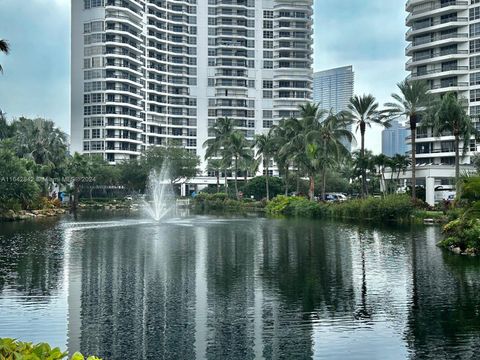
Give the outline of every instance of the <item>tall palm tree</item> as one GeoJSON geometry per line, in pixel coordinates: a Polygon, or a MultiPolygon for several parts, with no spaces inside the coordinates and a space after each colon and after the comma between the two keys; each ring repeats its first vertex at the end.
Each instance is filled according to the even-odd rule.
{"type": "Polygon", "coordinates": [[[222,161],[222,159],[210,159],[208,160],[207,169],[210,171],[215,173],[217,185],[217,192],[221,191],[220,190],[220,175],[221,171],[224,167],[224,165],[222,161]]]}
{"type": "Polygon", "coordinates": [[[375,155],[373,160],[375,165],[379,168],[379,174],[381,178],[381,181],[383,185],[383,190],[384,196],[387,192],[387,185],[385,175],[386,168],[390,165],[391,165],[391,158],[387,156],[384,154],[375,155]]]}
{"type": "Polygon", "coordinates": [[[249,143],[244,136],[243,132],[237,130],[231,133],[224,150],[224,157],[227,158],[233,159],[234,165],[234,175],[235,191],[237,199],[239,199],[238,180],[239,160],[247,160],[252,158],[252,156],[249,143]]]}
{"type": "Polygon", "coordinates": [[[289,176],[290,156],[288,152],[280,151],[288,146],[287,145],[290,135],[290,131],[286,124],[286,120],[281,120],[278,125],[272,127],[271,131],[273,138],[273,145],[274,149],[273,158],[279,170],[279,172],[283,179],[284,185],[284,192],[286,196],[288,195],[289,185],[288,180],[289,176]]]}
{"type": "Polygon", "coordinates": [[[412,155],[412,198],[416,199],[416,130],[419,122],[423,116],[427,113],[431,100],[431,96],[429,93],[429,87],[427,83],[423,81],[412,81],[405,80],[397,85],[400,91],[400,94],[393,94],[391,95],[394,101],[385,104],[387,114],[391,117],[402,116],[406,116],[409,120],[409,124],[411,133],[412,155]]]}
{"type": "MultiPolygon", "coordinates": [[[[344,159],[349,157],[349,151],[345,146],[344,139],[351,143],[355,141],[354,136],[351,131],[347,130],[348,121],[344,112],[336,114],[330,112],[325,120],[317,123],[314,129],[307,133],[306,137],[307,143],[307,155],[312,166],[319,160],[319,166],[322,176],[322,199],[325,199],[326,191],[326,177],[327,169],[339,164],[344,159]]],[[[310,192],[313,193],[313,188],[310,192]]]]}
{"type": "Polygon", "coordinates": [[[317,174],[319,161],[317,158],[320,154],[320,147],[316,146],[308,146],[313,144],[308,140],[309,134],[318,131],[322,122],[328,114],[327,111],[320,109],[318,105],[308,103],[300,106],[300,119],[292,118],[285,121],[286,134],[287,140],[284,145],[280,148],[279,153],[287,156],[294,163],[297,168],[297,176],[300,169],[304,169],[307,173],[310,181],[309,192],[310,199],[314,200],[315,178],[317,174]]]}
{"type": "MultiPolygon", "coordinates": [[[[0,52],[2,52],[7,55],[8,55],[10,51],[10,47],[8,42],[4,39],[0,39],[0,52]]],[[[3,69],[1,65],[0,66],[0,73],[3,73],[3,69]]]]}
{"type": "MultiPolygon", "coordinates": [[[[368,174],[372,174],[375,173],[376,169],[374,161],[374,156],[372,152],[373,151],[365,150],[363,156],[360,150],[358,150],[354,152],[353,151],[352,155],[353,175],[354,179],[361,179],[360,187],[362,190],[363,184],[363,177],[365,174],[365,183],[367,183],[368,174]]],[[[365,186],[365,195],[369,195],[368,186],[365,186]]]]}
{"type": "Polygon", "coordinates": [[[463,154],[467,151],[470,144],[471,135],[477,135],[477,132],[472,120],[467,114],[461,99],[459,99],[456,93],[450,92],[443,96],[441,100],[437,102],[432,106],[430,114],[424,126],[432,126],[434,136],[440,136],[443,132],[448,132],[452,133],[454,137],[455,159],[455,172],[456,184],[459,180],[460,176],[460,143],[463,143],[463,154]]]}
{"type": "Polygon", "coordinates": [[[270,131],[266,134],[257,135],[255,139],[255,145],[257,152],[257,157],[262,158],[265,171],[266,187],[266,191],[267,201],[271,200],[270,199],[269,186],[269,165],[270,161],[273,156],[275,148],[275,141],[273,132],[270,131]]]}
{"type": "MultiPolygon", "coordinates": [[[[385,119],[374,96],[369,94],[361,96],[356,95],[352,97],[348,106],[351,121],[356,125],[356,131],[360,130],[361,140],[360,156],[365,158],[365,138],[366,128],[371,126],[373,124],[377,124],[388,128],[390,125],[389,121],[385,119]]],[[[362,168],[362,187],[361,192],[363,198],[368,191],[366,177],[366,168],[362,168]]]]}
{"type": "MultiPolygon", "coordinates": [[[[204,142],[203,147],[206,148],[205,160],[221,156],[225,159],[220,153],[222,149],[226,146],[226,144],[229,140],[231,135],[234,131],[235,127],[235,124],[233,120],[227,117],[219,118],[212,127],[209,128],[209,136],[212,136],[204,142]]],[[[229,186],[227,185],[227,168],[229,165],[229,161],[222,161],[224,165],[225,187],[229,186]]]]}

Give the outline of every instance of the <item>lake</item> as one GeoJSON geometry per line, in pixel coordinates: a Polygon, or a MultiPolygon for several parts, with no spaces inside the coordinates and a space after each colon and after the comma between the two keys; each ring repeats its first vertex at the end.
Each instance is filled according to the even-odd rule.
{"type": "Polygon", "coordinates": [[[441,235],[439,227],[380,227],[321,221],[268,219],[255,216],[226,216],[186,215],[168,219],[161,223],[122,214],[85,213],[77,218],[66,216],[60,219],[15,223],[0,223],[0,337],[13,337],[34,342],[45,341],[73,352],[78,350],[110,359],[475,359],[480,349],[480,261],[475,258],[458,257],[435,246],[441,235]]]}

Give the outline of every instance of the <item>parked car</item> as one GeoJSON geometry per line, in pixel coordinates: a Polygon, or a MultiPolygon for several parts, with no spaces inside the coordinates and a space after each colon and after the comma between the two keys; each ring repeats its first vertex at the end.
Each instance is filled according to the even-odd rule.
{"type": "Polygon", "coordinates": [[[345,194],[337,193],[327,193],[325,196],[325,201],[330,202],[343,202],[347,200],[348,200],[347,196],[343,195],[345,194]]]}

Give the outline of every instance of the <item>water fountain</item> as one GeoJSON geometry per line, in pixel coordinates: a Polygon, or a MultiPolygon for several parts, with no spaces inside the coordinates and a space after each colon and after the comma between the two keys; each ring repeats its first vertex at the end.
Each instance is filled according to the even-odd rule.
{"type": "Polygon", "coordinates": [[[169,214],[175,207],[175,197],[169,174],[169,169],[168,164],[164,164],[159,172],[156,170],[152,170],[149,176],[147,187],[147,197],[144,203],[144,208],[148,215],[154,220],[159,221],[169,214]]]}

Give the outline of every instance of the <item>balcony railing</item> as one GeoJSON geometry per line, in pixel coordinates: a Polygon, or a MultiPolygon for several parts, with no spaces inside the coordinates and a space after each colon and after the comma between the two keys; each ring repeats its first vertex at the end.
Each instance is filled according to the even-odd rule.
{"type": "Polygon", "coordinates": [[[437,35],[424,40],[418,41],[414,41],[407,46],[406,49],[407,51],[411,49],[413,47],[427,44],[432,43],[438,41],[450,39],[464,38],[468,38],[468,34],[466,33],[453,33],[455,34],[451,34],[437,35]]]}
{"type": "Polygon", "coordinates": [[[421,14],[427,12],[450,6],[468,6],[469,1],[464,1],[450,0],[452,1],[445,2],[443,3],[439,1],[435,3],[432,3],[428,6],[423,7],[419,9],[412,11],[410,16],[415,15],[421,14]]]}
{"type": "Polygon", "coordinates": [[[450,67],[432,69],[430,70],[417,72],[412,72],[411,75],[413,77],[417,77],[430,75],[438,73],[446,72],[451,71],[468,71],[470,67],[466,66],[448,66],[450,67]]]}
{"type": "Polygon", "coordinates": [[[453,87],[468,87],[470,83],[466,82],[453,82],[451,83],[444,83],[432,85],[431,88],[432,90],[437,89],[453,87]]]}

